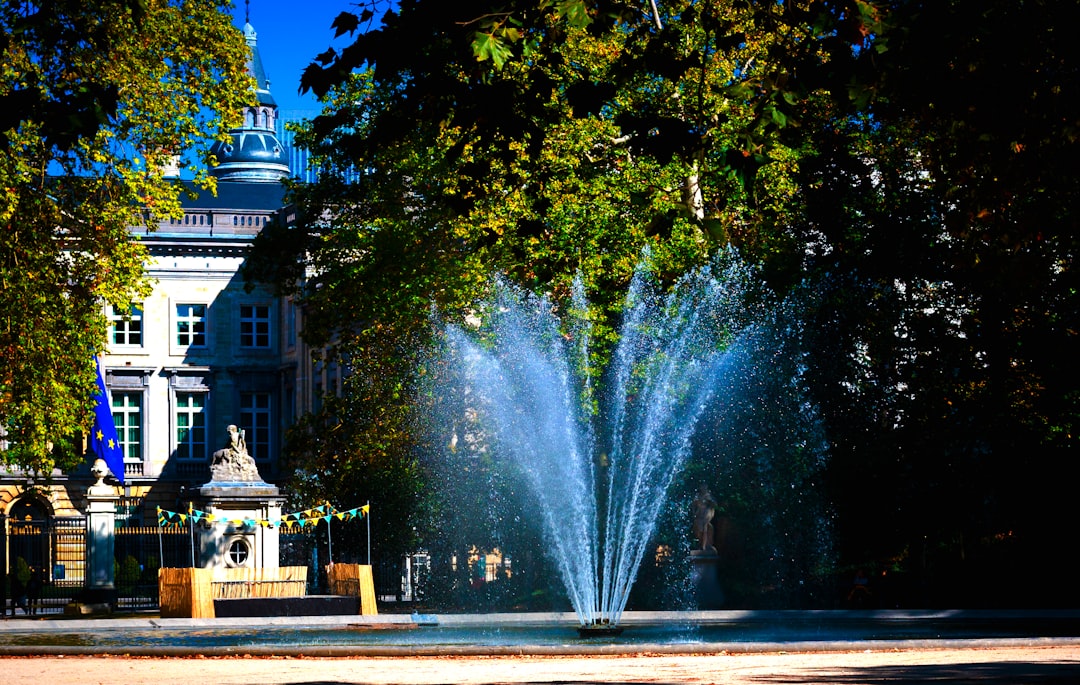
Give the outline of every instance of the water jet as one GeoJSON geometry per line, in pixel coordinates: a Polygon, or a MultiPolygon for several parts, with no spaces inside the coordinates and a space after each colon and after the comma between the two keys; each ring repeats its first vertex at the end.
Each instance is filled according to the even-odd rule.
{"type": "Polygon", "coordinates": [[[453,407],[469,406],[472,418],[451,417],[455,439],[460,433],[504,456],[519,468],[536,500],[549,552],[578,619],[582,636],[616,629],[669,491],[690,454],[690,441],[699,418],[748,359],[762,311],[751,268],[727,252],[711,264],[687,274],[666,294],[640,266],[626,294],[618,338],[605,369],[593,368],[589,306],[579,280],[566,312],[547,297],[533,295],[502,280],[495,282],[493,299],[478,310],[479,327],[446,325],[445,366],[457,373],[443,395],[457,395],[453,407]]]}

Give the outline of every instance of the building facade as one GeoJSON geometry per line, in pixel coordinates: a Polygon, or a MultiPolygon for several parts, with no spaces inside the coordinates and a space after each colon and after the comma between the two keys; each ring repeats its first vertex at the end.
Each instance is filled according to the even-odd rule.
{"type": "MultiPolygon", "coordinates": [[[[204,191],[185,202],[183,217],[165,221],[151,230],[133,227],[132,234],[146,245],[151,259],[145,268],[153,283],[152,293],[129,313],[109,309],[109,338],[101,364],[124,457],[124,485],[119,488],[122,518],[134,524],[157,525],[157,508],[186,512],[189,492],[210,480],[210,455],[227,444],[226,426],[237,425],[245,434],[247,448],[265,481],[274,483],[281,474],[279,459],[285,429],[311,405],[313,394],[325,386],[312,378],[312,365],[299,337],[300,315],[290,299],[277,298],[268,287],[246,288],[239,271],[254,237],[271,221],[294,222],[294,211],[285,205],[283,180],[289,176],[288,153],[278,139],[278,113],[262,65],[254,30],[249,23],[243,29],[251,51],[248,69],[257,82],[257,102],[246,110],[243,127],[233,130],[229,142],[215,144],[217,195],[204,191]]],[[[54,473],[47,481],[15,470],[0,471],[0,512],[4,525],[85,515],[87,488],[93,483],[88,464],[72,473],[54,473]]],[[[35,562],[48,571],[63,552],[47,541],[35,562]]],[[[65,569],[66,580],[76,580],[82,566],[76,561],[65,569]]],[[[9,549],[2,556],[9,570],[18,556],[9,549]]]]}

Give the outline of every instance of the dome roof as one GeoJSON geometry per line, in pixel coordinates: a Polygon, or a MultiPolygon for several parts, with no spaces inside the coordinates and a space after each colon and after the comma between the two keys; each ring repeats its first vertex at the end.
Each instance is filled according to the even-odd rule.
{"type": "Polygon", "coordinates": [[[289,176],[288,158],[286,152],[276,136],[277,107],[269,90],[269,83],[264,70],[257,44],[255,31],[250,23],[245,23],[243,33],[249,48],[248,72],[256,81],[257,105],[245,109],[245,126],[230,131],[230,140],[226,142],[215,142],[211,148],[211,153],[216,160],[216,165],[211,170],[211,174],[221,180],[264,182],[277,182],[289,176]]]}
{"type": "Polygon", "coordinates": [[[223,180],[235,180],[275,182],[288,177],[289,171],[286,152],[271,130],[246,129],[235,129],[230,133],[230,142],[216,142],[210,149],[218,164],[210,171],[214,176],[223,180]]]}

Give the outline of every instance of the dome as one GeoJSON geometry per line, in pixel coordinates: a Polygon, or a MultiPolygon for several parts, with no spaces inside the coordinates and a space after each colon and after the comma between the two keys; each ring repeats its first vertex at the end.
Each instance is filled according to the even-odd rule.
{"type": "Polygon", "coordinates": [[[257,103],[244,111],[245,124],[241,127],[230,131],[230,140],[226,142],[215,142],[210,150],[217,163],[211,170],[211,174],[220,180],[263,182],[278,182],[289,176],[288,158],[283,146],[276,137],[277,117],[277,108],[269,89],[269,82],[263,67],[257,44],[255,30],[248,22],[244,27],[243,32],[249,48],[248,73],[256,79],[257,103]]]}
{"type": "Polygon", "coordinates": [[[216,158],[217,164],[211,171],[214,176],[223,180],[261,181],[276,182],[289,176],[289,169],[285,150],[272,131],[251,129],[233,129],[228,142],[216,142],[211,148],[211,154],[216,158]]]}

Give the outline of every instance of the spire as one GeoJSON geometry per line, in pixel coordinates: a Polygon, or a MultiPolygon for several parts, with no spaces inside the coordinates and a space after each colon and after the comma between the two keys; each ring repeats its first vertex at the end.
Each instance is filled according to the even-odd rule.
{"type": "Polygon", "coordinates": [[[270,92],[270,81],[264,69],[257,43],[257,34],[251,23],[245,23],[243,33],[249,49],[249,57],[246,65],[248,73],[255,78],[259,104],[277,106],[270,92]]]}
{"type": "Polygon", "coordinates": [[[277,107],[269,88],[269,80],[266,75],[258,48],[256,31],[248,21],[250,6],[246,1],[245,20],[243,34],[249,49],[247,71],[256,81],[256,104],[245,109],[243,126],[230,132],[231,139],[228,143],[216,142],[210,150],[219,163],[210,172],[220,180],[263,182],[277,182],[289,176],[287,156],[276,136],[277,120],[277,107]]]}

